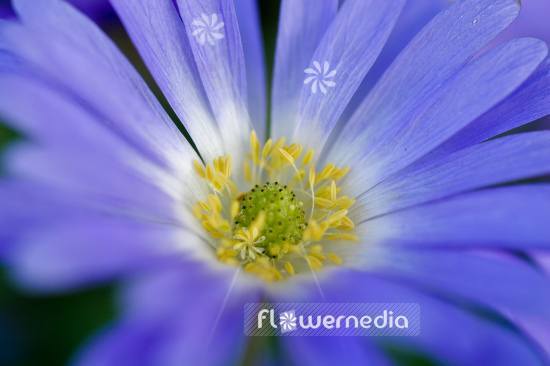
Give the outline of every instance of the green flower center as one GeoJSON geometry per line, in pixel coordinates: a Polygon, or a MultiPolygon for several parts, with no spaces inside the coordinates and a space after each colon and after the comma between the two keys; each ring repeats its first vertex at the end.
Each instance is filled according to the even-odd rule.
{"type": "Polygon", "coordinates": [[[264,248],[266,254],[272,257],[276,257],[284,247],[285,243],[290,244],[300,243],[303,233],[307,226],[305,212],[301,209],[302,203],[296,201],[296,195],[285,186],[281,186],[278,182],[273,183],[267,182],[262,186],[256,185],[247,195],[243,197],[240,203],[240,210],[235,219],[233,234],[240,228],[249,227],[256,220],[262,220],[263,222],[259,236],[265,236],[265,240],[257,246],[264,248]]]}

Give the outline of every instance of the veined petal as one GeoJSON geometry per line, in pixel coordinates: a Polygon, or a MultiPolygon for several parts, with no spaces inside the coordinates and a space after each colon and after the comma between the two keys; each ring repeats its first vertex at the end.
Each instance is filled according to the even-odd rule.
{"type": "Polygon", "coordinates": [[[364,222],[356,223],[356,229],[372,243],[401,246],[458,247],[462,248],[483,247],[492,247],[522,250],[540,248],[548,249],[550,245],[550,226],[547,221],[550,214],[550,184],[531,184],[490,189],[464,194],[448,199],[400,211],[364,222]]]}
{"type": "MultiPolygon", "coordinates": [[[[113,5],[135,45],[163,93],[186,128],[204,159],[210,161],[224,154],[220,131],[210,110],[209,103],[200,78],[183,24],[175,7],[171,0],[148,1],[112,0],[113,5]]],[[[201,28],[193,32],[205,31],[201,28]]]]}
{"type": "MultiPolygon", "coordinates": [[[[189,40],[200,75],[215,116],[220,127],[221,135],[225,145],[226,152],[232,154],[235,162],[241,162],[244,158],[244,147],[248,145],[249,134],[251,126],[246,107],[247,99],[246,73],[245,68],[243,50],[236,16],[232,0],[178,0],[180,14],[186,27],[189,40]],[[190,25],[194,19],[201,16],[201,14],[218,14],[218,21],[226,23],[223,29],[224,39],[212,41],[212,45],[200,42],[191,34],[194,27],[190,25]]],[[[217,33],[222,33],[220,28],[217,33]]]]}
{"type": "Polygon", "coordinates": [[[402,118],[424,100],[418,100],[418,95],[428,96],[432,94],[458,71],[501,31],[513,21],[518,14],[520,6],[516,0],[465,0],[456,2],[435,17],[411,42],[398,56],[354,114],[336,141],[330,154],[331,160],[344,161],[346,157],[361,153],[364,149],[373,150],[377,148],[369,142],[386,131],[399,131],[402,118]]]}
{"type": "Polygon", "coordinates": [[[342,6],[333,22],[323,37],[311,60],[322,75],[321,66],[315,62],[328,62],[331,70],[337,70],[335,76],[330,80],[337,84],[327,92],[325,89],[323,93],[312,95],[309,87],[303,85],[299,101],[297,123],[293,139],[303,144],[305,149],[313,148],[321,150],[331,131],[348,102],[377,57],[387,39],[404,3],[404,0],[390,0],[386,1],[368,0],[347,0],[342,6]]]}
{"type": "Polygon", "coordinates": [[[375,186],[358,197],[352,212],[356,210],[364,210],[370,218],[408,207],[443,198],[463,192],[493,185],[536,177],[550,173],[550,131],[540,131],[508,136],[484,143],[433,159],[415,163],[375,186]]]}
{"type": "Polygon", "coordinates": [[[266,135],[267,111],[267,92],[266,69],[264,55],[264,49],[261,30],[258,3],[256,0],[235,0],[234,5],[240,31],[246,69],[248,96],[248,112],[253,125],[260,139],[266,135]]]}
{"type": "Polygon", "coordinates": [[[546,58],[532,75],[513,93],[495,107],[471,123],[426,156],[427,159],[446,154],[475,144],[550,114],[550,58],[546,58]]]}
{"type": "MultiPolygon", "coordinates": [[[[338,0],[283,0],[281,4],[274,69],[272,93],[271,134],[274,139],[291,135],[295,126],[299,100],[305,68],[309,66],[312,57],[319,43],[336,14],[338,6],[338,0]]],[[[313,73],[319,73],[313,69],[309,69],[313,73]]]]}
{"type": "Polygon", "coordinates": [[[344,158],[348,162],[342,165],[353,165],[359,168],[352,170],[348,177],[350,184],[349,196],[353,197],[366,190],[420,158],[443,142],[505,98],[524,82],[546,56],[547,48],[545,43],[535,39],[524,38],[510,41],[494,48],[471,62],[422,104],[410,113],[395,121],[393,127],[368,132],[370,137],[363,147],[364,151],[355,157],[351,154],[344,158]]]}

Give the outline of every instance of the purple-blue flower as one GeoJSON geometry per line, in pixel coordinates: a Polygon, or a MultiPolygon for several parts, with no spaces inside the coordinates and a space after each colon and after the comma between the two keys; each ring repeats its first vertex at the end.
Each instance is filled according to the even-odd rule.
{"type": "Polygon", "coordinates": [[[27,137],[9,148],[3,157],[7,175],[0,183],[0,256],[19,284],[31,290],[49,292],[72,290],[108,281],[120,281],[120,318],[92,338],[74,360],[79,365],[202,365],[261,364],[269,359],[277,364],[394,364],[395,353],[420,353],[442,364],[479,365],[542,365],[550,362],[538,333],[529,334],[535,324],[550,324],[550,282],[524,252],[549,249],[550,184],[524,182],[550,173],[550,131],[500,135],[550,113],[550,60],[545,42],[532,38],[515,39],[478,53],[516,18],[521,6],[514,0],[460,0],[432,18],[390,64],[374,66],[384,71],[373,86],[356,92],[396,30],[405,0],[287,0],[282,2],[268,125],[266,76],[256,4],[251,0],[177,0],[114,0],[110,1],[160,89],[191,138],[196,149],[183,136],[138,73],[93,22],[61,0],[13,0],[18,21],[0,21],[0,117],[27,137]],[[263,338],[250,339],[243,334],[243,304],[259,302],[419,303],[421,311],[421,334],[413,337],[280,337],[274,352],[263,338]]]}

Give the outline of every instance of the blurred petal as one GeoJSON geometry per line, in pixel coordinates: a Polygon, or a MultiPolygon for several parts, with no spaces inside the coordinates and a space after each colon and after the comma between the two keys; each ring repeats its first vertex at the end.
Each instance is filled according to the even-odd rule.
{"type": "Polygon", "coordinates": [[[84,352],[80,359],[79,365],[118,365],[117,360],[133,360],[134,348],[145,342],[151,347],[144,362],[140,361],[136,365],[179,365],[186,364],[209,365],[236,364],[244,352],[245,340],[242,325],[244,303],[259,301],[260,291],[256,286],[242,282],[242,278],[235,278],[233,271],[210,272],[188,265],[179,264],[154,273],[149,273],[130,287],[125,297],[126,313],[119,326],[111,331],[116,334],[121,328],[129,337],[109,337],[96,339],[91,348],[84,352]],[[133,346],[124,347],[128,338],[133,346]],[[143,331],[133,332],[136,327],[143,331]]]}
{"type": "Polygon", "coordinates": [[[377,366],[394,364],[381,350],[378,346],[373,343],[366,337],[282,337],[281,342],[284,349],[283,353],[289,360],[288,365],[314,365],[318,366],[345,365],[368,365],[377,366]]]}

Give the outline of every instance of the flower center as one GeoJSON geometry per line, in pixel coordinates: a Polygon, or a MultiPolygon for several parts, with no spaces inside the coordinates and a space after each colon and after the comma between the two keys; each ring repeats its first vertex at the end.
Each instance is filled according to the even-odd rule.
{"type": "Polygon", "coordinates": [[[212,237],[212,245],[216,250],[217,259],[227,264],[243,266],[246,271],[257,275],[268,281],[280,280],[298,273],[320,269],[329,264],[341,264],[342,260],[336,253],[346,241],[357,241],[357,237],[349,232],[354,229],[354,224],[347,216],[349,208],[354,204],[354,200],[340,194],[341,188],[335,183],[348,172],[349,167],[342,169],[329,162],[318,174],[312,161],[314,153],[311,149],[302,157],[302,146],[295,143],[289,146],[284,144],[284,137],[274,143],[270,138],[262,148],[253,130],[250,138],[251,152],[243,164],[242,171],[251,190],[240,194],[231,179],[232,161],[230,156],[216,158],[211,164],[205,166],[194,160],[195,170],[208,184],[212,192],[194,206],[193,213],[212,237]]]}
{"type": "Polygon", "coordinates": [[[242,207],[238,215],[237,215],[233,232],[238,235],[238,231],[243,228],[248,228],[257,220],[263,221],[263,229],[262,234],[265,238],[259,246],[265,249],[264,253],[273,258],[277,257],[281,250],[281,245],[288,241],[293,244],[298,243],[302,240],[302,236],[307,226],[305,213],[301,208],[304,203],[296,201],[296,195],[285,186],[281,186],[278,182],[272,183],[267,182],[261,187],[257,185],[241,200],[242,207]]]}

